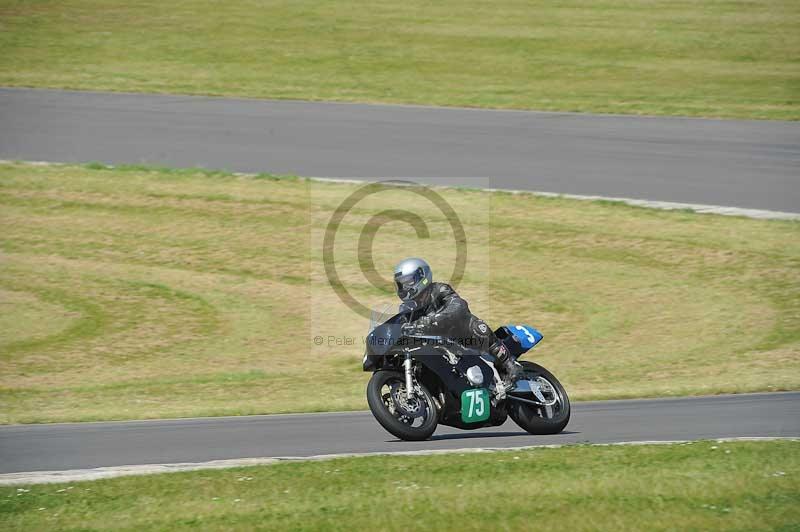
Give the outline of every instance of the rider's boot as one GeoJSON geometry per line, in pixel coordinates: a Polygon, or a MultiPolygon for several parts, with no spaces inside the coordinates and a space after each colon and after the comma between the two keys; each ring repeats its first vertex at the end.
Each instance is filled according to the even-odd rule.
{"type": "Polygon", "coordinates": [[[498,341],[489,348],[489,352],[497,359],[500,372],[507,390],[512,388],[515,381],[523,377],[522,368],[511,355],[505,345],[498,341]]]}

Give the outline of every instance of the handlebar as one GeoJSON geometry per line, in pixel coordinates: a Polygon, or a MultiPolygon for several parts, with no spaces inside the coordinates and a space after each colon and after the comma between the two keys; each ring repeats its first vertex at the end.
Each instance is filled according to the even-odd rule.
{"type": "Polygon", "coordinates": [[[407,338],[421,340],[426,340],[439,343],[453,344],[457,344],[457,341],[451,338],[442,336],[434,335],[405,335],[407,338]]]}

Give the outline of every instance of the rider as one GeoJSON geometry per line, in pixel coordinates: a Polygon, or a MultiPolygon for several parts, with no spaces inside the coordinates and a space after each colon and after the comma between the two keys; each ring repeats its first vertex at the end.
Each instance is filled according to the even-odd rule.
{"type": "Polygon", "coordinates": [[[418,258],[407,258],[399,263],[394,270],[394,279],[398,296],[405,302],[414,301],[417,306],[413,313],[410,327],[416,334],[429,334],[435,332],[457,338],[479,346],[489,346],[485,349],[498,360],[501,373],[508,386],[521,377],[521,367],[510,354],[504,344],[498,340],[491,328],[482,320],[471,314],[467,302],[458,295],[450,285],[432,281],[432,271],[427,262],[418,258]]]}

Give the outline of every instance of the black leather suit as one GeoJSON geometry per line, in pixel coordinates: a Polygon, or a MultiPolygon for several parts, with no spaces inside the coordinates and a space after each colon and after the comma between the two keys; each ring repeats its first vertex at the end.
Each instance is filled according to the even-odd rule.
{"type": "Polygon", "coordinates": [[[471,314],[468,304],[464,299],[460,297],[450,285],[443,283],[433,282],[430,288],[430,292],[421,306],[414,311],[411,317],[411,324],[417,333],[446,336],[454,339],[464,346],[495,354],[496,347],[499,343],[492,329],[482,320],[471,314]]]}

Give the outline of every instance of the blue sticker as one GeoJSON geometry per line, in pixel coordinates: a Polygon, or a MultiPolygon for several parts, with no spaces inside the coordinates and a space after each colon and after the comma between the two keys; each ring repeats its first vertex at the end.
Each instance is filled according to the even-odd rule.
{"type": "Polygon", "coordinates": [[[530,349],[542,340],[543,336],[539,331],[532,327],[525,325],[508,325],[507,328],[519,341],[522,348],[526,350],[530,349]]]}

